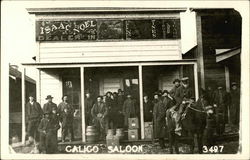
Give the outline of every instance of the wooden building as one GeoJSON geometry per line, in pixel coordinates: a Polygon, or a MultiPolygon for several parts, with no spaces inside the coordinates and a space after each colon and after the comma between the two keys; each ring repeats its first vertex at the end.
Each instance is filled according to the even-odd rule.
{"type": "MultiPolygon", "coordinates": [[[[228,48],[232,48],[240,45],[240,33],[232,33],[232,39],[228,39],[227,32],[218,39],[212,29],[217,25],[209,22],[218,15],[228,18],[229,26],[233,26],[236,28],[227,31],[231,33],[234,29],[241,30],[241,24],[240,19],[233,9],[222,10],[218,9],[214,10],[203,10],[197,9],[192,11],[186,8],[165,9],[149,8],[72,8],[68,9],[64,8],[29,8],[28,11],[34,19],[34,24],[36,27],[36,42],[37,46],[35,63],[27,63],[23,64],[24,68],[29,67],[37,68],[38,72],[37,87],[37,99],[41,104],[45,104],[45,97],[51,94],[54,98],[54,102],[58,104],[61,100],[62,95],[66,94],[69,95],[71,104],[79,111],[79,115],[75,117],[77,134],[85,143],[86,139],[85,131],[86,129],[85,121],[84,96],[86,91],[90,91],[95,98],[98,95],[102,95],[109,91],[113,92],[121,89],[128,93],[132,91],[133,97],[137,100],[140,113],[140,138],[144,140],[143,97],[143,93],[152,96],[153,91],[169,89],[173,87],[172,81],[176,78],[189,77],[191,87],[194,89],[196,100],[199,95],[198,91],[200,86],[205,88],[208,84],[219,81],[226,85],[226,74],[224,65],[216,62],[215,49],[228,48]],[[228,41],[232,42],[230,46],[228,41]]],[[[218,23],[225,19],[217,19],[218,23]]],[[[238,82],[240,77],[236,76],[238,82]]]]}

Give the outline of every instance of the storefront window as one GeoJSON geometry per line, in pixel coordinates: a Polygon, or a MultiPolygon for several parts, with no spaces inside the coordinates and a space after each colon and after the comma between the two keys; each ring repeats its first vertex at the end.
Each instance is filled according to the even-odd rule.
{"type": "Polygon", "coordinates": [[[180,19],[176,18],[171,19],[118,19],[113,20],[107,19],[99,19],[71,20],[65,21],[53,20],[55,21],[50,20],[42,21],[40,20],[36,22],[36,41],[79,41],[86,40],[90,41],[105,40],[114,40],[116,39],[125,40],[162,39],[180,39],[180,19]]]}
{"type": "Polygon", "coordinates": [[[123,24],[121,20],[100,20],[102,21],[98,21],[98,39],[102,40],[109,39],[123,39],[123,24]]]}

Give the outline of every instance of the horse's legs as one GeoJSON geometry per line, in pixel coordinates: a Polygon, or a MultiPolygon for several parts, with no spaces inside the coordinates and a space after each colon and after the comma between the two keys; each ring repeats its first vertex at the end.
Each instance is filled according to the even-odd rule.
{"type": "Polygon", "coordinates": [[[168,133],[169,137],[169,141],[170,153],[173,154],[173,148],[174,140],[175,136],[174,138],[175,134],[174,136],[175,133],[173,131],[169,131],[168,133]]]}
{"type": "Polygon", "coordinates": [[[194,152],[194,144],[195,146],[194,139],[194,133],[192,131],[188,131],[188,139],[190,147],[190,153],[193,154],[194,152]]]}
{"type": "Polygon", "coordinates": [[[176,154],[180,154],[179,153],[178,140],[179,138],[177,134],[176,136],[174,132],[174,145],[176,154]]]}
{"type": "Polygon", "coordinates": [[[203,154],[202,153],[203,139],[202,141],[203,137],[203,133],[197,133],[197,134],[198,148],[199,154],[203,154]]]}

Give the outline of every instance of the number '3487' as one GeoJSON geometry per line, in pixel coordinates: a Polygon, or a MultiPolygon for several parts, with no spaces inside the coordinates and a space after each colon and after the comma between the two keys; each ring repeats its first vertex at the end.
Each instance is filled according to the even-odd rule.
{"type": "Polygon", "coordinates": [[[210,146],[212,147],[203,146],[203,153],[222,153],[224,148],[224,146],[210,146]]]}

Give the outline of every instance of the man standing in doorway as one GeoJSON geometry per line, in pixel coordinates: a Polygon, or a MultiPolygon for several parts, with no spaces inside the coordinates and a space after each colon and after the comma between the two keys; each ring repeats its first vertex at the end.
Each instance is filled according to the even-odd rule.
{"type": "Polygon", "coordinates": [[[43,112],[43,111],[39,103],[34,100],[34,96],[32,95],[29,96],[29,101],[26,105],[26,116],[28,124],[27,130],[28,136],[28,145],[30,144],[35,140],[34,142],[38,141],[39,137],[38,133],[38,129],[37,131],[41,118],[42,120],[43,112]]]}
{"type": "Polygon", "coordinates": [[[166,125],[165,121],[166,113],[166,108],[165,108],[163,103],[161,99],[160,100],[159,95],[160,94],[156,93],[154,95],[154,101],[153,114],[154,122],[153,120],[154,130],[154,138],[158,138],[160,146],[162,149],[166,147],[164,139],[166,135],[166,125]]]}
{"type": "Polygon", "coordinates": [[[51,113],[53,108],[56,107],[57,109],[57,105],[56,104],[52,102],[53,97],[50,95],[49,95],[46,97],[47,103],[44,104],[43,108],[43,112],[46,113],[48,112],[51,113]]]}
{"type": "Polygon", "coordinates": [[[123,107],[124,101],[125,99],[123,93],[121,89],[118,89],[117,104],[118,115],[116,116],[118,117],[117,122],[117,128],[123,128],[124,126],[124,122],[123,107]]]}
{"type": "Polygon", "coordinates": [[[124,127],[126,127],[127,129],[128,125],[128,118],[133,118],[137,117],[137,110],[135,100],[133,100],[130,93],[127,94],[127,98],[124,102],[123,107],[124,123],[124,127]]]}
{"type": "Polygon", "coordinates": [[[102,98],[103,97],[99,96],[97,97],[97,101],[94,105],[91,110],[91,113],[93,118],[94,124],[100,134],[100,140],[104,140],[105,138],[107,127],[107,116],[108,110],[104,103],[102,102],[102,98]]]}
{"type": "Polygon", "coordinates": [[[58,106],[59,113],[62,126],[62,142],[64,142],[69,131],[71,136],[70,138],[70,142],[74,141],[74,134],[73,127],[74,113],[74,109],[68,102],[68,97],[69,96],[65,95],[62,97],[62,101],[58,106]]]}
{"type": "Polygon", "coordinates": [[[153,118],[153,103],[149,100],[147,95],[144,95],[143,100],[144,117],[144,122],[152,122],[153,118]]]}
{"type": "Polygon", "coordinates": [[[91,96],[90,92],[87,92],[86,95],[85,102],[84,100],[85,104],[85,109],[86,123],[88,126],[92,124],[91,111],[92,108],[94,104],[94,101],[91,96]]]}

